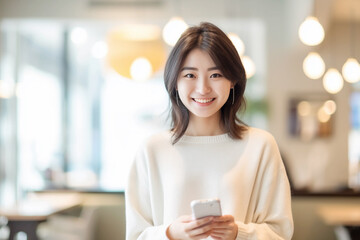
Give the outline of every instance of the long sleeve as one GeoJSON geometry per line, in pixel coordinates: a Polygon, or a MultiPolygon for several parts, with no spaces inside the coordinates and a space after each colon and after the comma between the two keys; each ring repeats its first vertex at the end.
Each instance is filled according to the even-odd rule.
{"type": "Polygon", "coordinates": [[[246,224],[241,222],[237,222],[238,228],[238,233],[237,240],[244,239],[264,239],[268,240],[272,239],[277,240],[284,240],[291,239],[293,232],[293,225],[291,207],[291,199],[290,188],[283,163],[276,143],[272,136],[268,135],[267,143],[263,148],[261,152],[262,159],[258,171],[257,179],[254,186],[254,190],[252,198],[252,203],[256,203],[254,214],[251,223],[246,224]]]}
{"type": "Polygon", "coordinates": [[[142,240],[158,240],[167,239],[166,234],[166,230],[167,226],[163,224],[162,225],[154,226],[153,219],[153,209],[152,205],[151,194],[157,194],[155,193],[150,193],[149,186],[149,171],[146,164],[145,157],[145,153],[139,153],[132,165],[129,175],[127,188],[125,193],[126,205],[126,240],[133,240],[137,239],[142,240]]]}
{"type": "Polygon", "coordinates": [[[266,240],[277,239],[286,240],[291,239],[293,228],[290,189],[284,166],[282,162],[276,142],[271,135],[262,130],[250,128],[243,139],[235,140],[230,138],[227,134],[215,136],[183,136],[181,140],[173,146],[171,142],[171,133],[162,133],[149,139],[137,155],[132,165],[125,194],[126,202],[126,210],[127,240],[166,240],[166,227],[181,215],[191,215],[190,201],[197,199],[212,198],[221,199],[223,213],[233,215],[238,226],[238,234],[237,239],[266,240]]]}

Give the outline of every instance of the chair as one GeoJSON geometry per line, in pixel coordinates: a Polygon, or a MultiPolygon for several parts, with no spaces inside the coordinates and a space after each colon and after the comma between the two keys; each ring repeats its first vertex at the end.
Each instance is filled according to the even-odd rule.
{"type": "Polygon", "coordinates": [[[334,229],[337,240],[351,240],[351,238],[349,232],[345,227],[341,226],[336,226],[338,227],[334,227],[336,228],[334,229]]]}
{"type": "Polygon", "coordinates": [[[47,221],[39,225],[37,232],[37,234],[40,240],[94,240],[96,219],[97,211],[97,207],[89,206],[84,206],[81,211],[80,216],[76,216],[62,215],[59,214],[49,217],[47,221]]]}
{"type": "Polygon", "coordinates": [[[7,240],[9,236],[9,232],[10,232],[8,227],[7,226],[7,222],[8,222],[6,218],[7,217],[1,216],[0,217],[0,240],[7,240]]]}

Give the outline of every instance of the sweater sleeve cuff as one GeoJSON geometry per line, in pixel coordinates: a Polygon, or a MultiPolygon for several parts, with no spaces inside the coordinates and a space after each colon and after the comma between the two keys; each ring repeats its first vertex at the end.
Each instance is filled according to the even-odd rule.
{"type": "Polygon", "coordinates": [[[264,223],[262,224],[257,224],[253,223],[245,224],[241,222],[236,222],[236,223],[238,227],[238,231],[237,235],[236,240],[244,240],[263,239],[267,239],[280,240],[284,239],[271,230],[268,225],[264,223]]]}
{"type": "Polygon", "coordinates": [[[250,239],[254,232],[254,225],[252,224],[246,224],[239,222],[237,222],[238,230],[236,238],[236,240],[246,240],[250,239]]]}

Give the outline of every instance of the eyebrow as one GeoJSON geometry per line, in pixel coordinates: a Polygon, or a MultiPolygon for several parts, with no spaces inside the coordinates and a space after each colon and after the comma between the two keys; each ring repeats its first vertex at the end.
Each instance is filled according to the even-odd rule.
{"type": "MultiPolygon", "coordinates": [[[[184,67],[180,70],[182,71],[187,70],[193,70],[198,71],[198,68],[192,67],[184,67]]],[[[208,71],[217,70],[219,70],[219,67],[215,66],[215,67],[208,68],[208,71]]]]}

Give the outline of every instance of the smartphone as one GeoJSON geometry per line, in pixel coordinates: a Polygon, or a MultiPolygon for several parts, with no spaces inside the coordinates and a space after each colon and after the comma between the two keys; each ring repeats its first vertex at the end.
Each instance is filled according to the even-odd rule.
{"type": "Polygon", "coordinates": [[[193,216],[194,219],[198,219],[209,216],[221,216],[222,214],[220,200],[216,198],[214,199],[207,199],[193,200],[191,203],[192,212],[193,216]]]}

